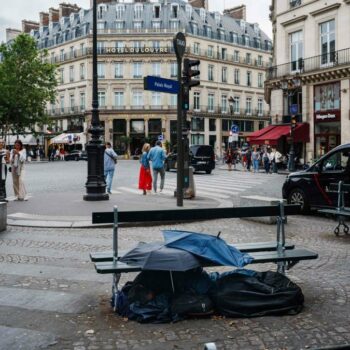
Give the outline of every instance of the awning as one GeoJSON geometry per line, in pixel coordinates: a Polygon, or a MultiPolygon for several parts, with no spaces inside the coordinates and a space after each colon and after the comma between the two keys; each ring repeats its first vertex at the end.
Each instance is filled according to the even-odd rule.
{"type": "Polygon", "coordinates": [[[255,140],[254,139],[259,137],[263,135],[264,134],[266,134],[269,130],[273,129],[276,125],[270,125],[264,128],[251,133],[250,135],[246,137],[247,142],[251,142],[255,140]]]}
{"type": "MultiPolygon", "coordinates": [[[[281,137],[286,136],[284,137],[290,136],[291,127],[288,123],[288,125],[276,125],[265,133],[251,141],[257,144],[276,145],[281,137]]],[[[296,125],[294,132],[294,142],[309,142],[310,139],[309,134],[309,123],[300,123],[296,125]]]]}
{"type": "Polygon", "coordinates": [[[76,144],[85,144],[86,142],[86,135],[85,137],[84,133],[76,133],[78,134],[72,133],[63,133],[49,140],[49,144],[71,144],[75,143],[76,144]]]}
{"type": "MultiPolygon", "coordinates": [[[[36,145],[38,144],[37,140],[38,139],[31,134],[27,134],[29,135],[18,135],[18,139],[24,144],[22,145],[36,145]]],[[[6,138],[6,144],[9,145],[14,145],[14,144],[17,139],[17,135],[8,135],[6,138]]]]}

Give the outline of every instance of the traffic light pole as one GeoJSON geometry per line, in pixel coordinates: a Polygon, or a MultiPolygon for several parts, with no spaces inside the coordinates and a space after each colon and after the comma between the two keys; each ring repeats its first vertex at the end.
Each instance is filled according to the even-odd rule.
{"type": "Polygon", "coordinates": [[[288,169],[290,172],[294,172],[295,170],[295,159],[294,140],[294,130],[296,126],[296,118],[293,114],[293,116],[291,116],[291,123],[290,136],[291,141],[289,155],[288,169]]]}

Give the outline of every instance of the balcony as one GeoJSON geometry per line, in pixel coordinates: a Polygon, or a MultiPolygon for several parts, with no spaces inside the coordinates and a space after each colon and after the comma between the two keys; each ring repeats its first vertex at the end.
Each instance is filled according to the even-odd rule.
{"type": "Polygon", "coordinates": [[[214,117],[229,118],[233,118],[244,119],[246,118],[254,120],[269,120],[269,115],[268,111],[263,111],[260,109],[254,109],[246,110],[244,107],[236,111],[234,110],[232,114],[230,112],[228,106],[227,108],[220,106],[204,106],[202,105],[195,109],[191,105],[189,112],[191,112],[193,116],[205,116],[207,117],[211,115],[214,117]]]}
{"type": "Polygon", "coordinates": [[[276,66],[273,66],[267,69],[267,80],[271,80],[283,78],[297,74],[303,74],[326,70],[326,69],[342,67],[350,64],[350,48],[340,50],[325,54],[299,60],[276,66]]]}
{"type": "Polygon", "coordinates": [[[76,106],[72,107],[67,107],[61,108],[47,109],[46,111],[47,115],[52,116],[66,116],[79,114],[80,115],[84,114],[86,110],[86,108],[82,106],[76,106]]]}

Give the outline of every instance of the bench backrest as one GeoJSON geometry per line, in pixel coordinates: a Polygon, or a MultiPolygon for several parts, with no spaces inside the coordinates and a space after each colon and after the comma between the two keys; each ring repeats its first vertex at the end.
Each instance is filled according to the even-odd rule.
{"type": "Polygon", "coordinates": [[[95,224],[111,223],[152,222],[172,221],[203,220],[207,220],[229,218],[242,218],[249,217],[274,216],[295,215],[300,214],[300,205],[284,205],[284,214],[282,213],[279,205],[272,205],[274,206],[246,207],[212,208],[198,209],[162,210],[132,211],[117,211],[117,219],[114,212],[100,212],[92,213],[92,223],[95,224]]]}

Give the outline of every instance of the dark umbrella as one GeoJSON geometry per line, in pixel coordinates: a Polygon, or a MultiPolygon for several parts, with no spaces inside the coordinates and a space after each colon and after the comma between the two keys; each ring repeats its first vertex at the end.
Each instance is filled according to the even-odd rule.
{"type": "Polygon", "coordinates": [[[186,231],[168,230],[162,230],[165,241],[165,246],[173,248],[182,249],[200,257],[220,265],[242,267],[249,263],[254,259],[248,254],[242,253],[234,247],[229,245],[223,240],[217,236],[212,236],[212,235],[186,231]]]}
{"type": "Polygon", "coordinates": [[[120,258],[120,261],[132,265],[138,265],[144,270],[161,270],[170,271],[170,276],[173,290],[174,292],[174,285],[171,271],[186,271],[201,266],[199,260],[192,254],[184,250],[166,247],[163,242],[153,242],[151,243],[140,243],[133,249],[120,258]]]}

